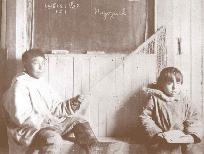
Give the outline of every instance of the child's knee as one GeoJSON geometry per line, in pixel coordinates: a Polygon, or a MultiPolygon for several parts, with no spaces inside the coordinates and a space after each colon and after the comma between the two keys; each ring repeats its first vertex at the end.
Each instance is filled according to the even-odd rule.
{"type": "Polygon", "coordinates": [[[44,143],[44,144],[48,145],[52,144],[53,145],[61,145],[63,140],[60,134],[52,130],[46,130],[42,131],[38,134],[42,137],[39,138],[43,138],[42,139],[44,143]]]}

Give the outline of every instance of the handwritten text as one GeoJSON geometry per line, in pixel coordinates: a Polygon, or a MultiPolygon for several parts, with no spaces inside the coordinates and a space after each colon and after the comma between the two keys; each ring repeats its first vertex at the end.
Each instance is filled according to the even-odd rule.
{"type": "Polygon", "coordinates": [[[126,10],[124,7],[121,11],[105,11],[98,8],[94,8],[94,12],[95,10],[94,14],[97,15],[99,15],[103,17],[104,20],[108,20],[107,19],[111,20],[116,18],[117,17],[122,16],[126,16],[127,15],[126,10]]]}
{"type": "Polygon", "coordinates": [[[55,11],[56,14],[67,14],[68,10],[67,12],[67,9],[76,9],[80,7],[80,4],[75,1],[71,1],[71,2],[63,4],[64,3],[54,2],[46,3],[44,7],[46,8],[44,9],[55,11]]]}

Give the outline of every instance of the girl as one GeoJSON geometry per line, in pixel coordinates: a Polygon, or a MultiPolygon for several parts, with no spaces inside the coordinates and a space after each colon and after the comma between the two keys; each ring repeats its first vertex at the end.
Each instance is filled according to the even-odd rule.
{"type": "Polygon", "coordinates": [[[202,129],[201,124],[199,119],[199,115],[194,105],[190,102],[188,98],[184,96],[181,92],[181,88],[183,83],[183,76],[181,72],[177,68],[173,67],[167,67],[162,70],[156,84],[150,88],[146,88],[145,91],[150,97],[145,108],[140,116],[141,125],[145,133],[149,140],[148,148],[151,152],[149,153],[161,153],[168,154],[166,153],[174,154],[187,153],[186,147],[187,143],[197,143],[201,141],[201,135],[202,129]]]}

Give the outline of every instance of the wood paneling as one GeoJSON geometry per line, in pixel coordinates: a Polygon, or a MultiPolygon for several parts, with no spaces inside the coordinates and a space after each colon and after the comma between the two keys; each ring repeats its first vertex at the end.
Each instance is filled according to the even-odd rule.
{"type": "Polygon", "coordinates": [[[191,45],[191,87],[191,93],[193,101],[195,104],[197,106],[204,116],[203,108],[204,102],[203,98],[204,94],[202,90],[204,85],[203,85],[202,81],[203,81],[203,63],[203,54],[202,43],[203,35],[201,31],[203,28],[202,21],[204,25],[204,20],[202,20],[203,13],[202,12],[202,0],[198,0],[197,3],[191,0],[191,6],[190,10],[191,14],[191,20],[190,24],[191,28],[191,33],[190,37],[191,45]]]}
{"type": "MultiPolygon", "coordinates": [[[[200,34],[201,34],[201,85],[202,85],[201,89],[202,99],[201,97],[202,103],[202,113],[204,113],[204,29],[202,28],[202,30],[200,34]]],[[[203,27],[204,27],[204,16],[202,13],[201,18],[201,27],[203,27]]],[[[203,10],[204,8],[204,1],[201,1],[201,10],[203,10]]]]}
{"type": "Polygon", "coordinates": [[[175,66],[179,68],[182,72],[184,76],[184,90],[189,97],[191,98],[204,117],[204,101],[203,99],[204,95],[203,88],[204,90],[203,79],[203,40],[204,42],[203,32],[202,28],[204,23],[202,10],[204,5],[202,0],[195,0],[197,1],[189,0],[179,0],[181,1],[173,0],[172,1],[166,0],[156,0],[156,28],[160,27],[161,25],[167,27],[167,42],[168,64],[170,66],[175,66]],[[180,39],[180,48],[178,43],[178,39],[180,39]],[[179,53],[179,47],[182,51],[179,53]]]}
{"type": "Polygon", "coordinates": [[[73,74],[73,57],[59,56],[52,56],[50,57],[49,58],[49,70],[48,68],[49,75],[48,73],[49,82],[55,90],[59,92],[60,96],[65,99],[65,98],[72,97],[73,95],[73,74]]]}
{"type": "Polygon", "coordinates": [[[156,77],[156,55],[143,55],[131,54],[126,57],[123,55],[100,55],[96,56],[92,55],[70,55],[49,55],[47,56],[49,64],[48,67],[48,78],[49,82],[60,94],[64,98],[69,98],[78,94],[86,94],[89,104],[89,106],[86,113],[82,113],[81,115],[86,117],[90,121],[94,131],[98,136],[117,136],[130,135],[131,131],[138,126],[138,120],[137,118],[142,108],[143,98],[141,91],[142,86],[154,81],[156,77]]]}

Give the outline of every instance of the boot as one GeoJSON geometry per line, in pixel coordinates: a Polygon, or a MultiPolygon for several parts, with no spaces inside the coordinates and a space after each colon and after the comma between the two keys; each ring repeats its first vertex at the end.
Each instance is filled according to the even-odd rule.
{"type": "Polygon", "coordinates": [[[75,125],[73,129],[76,140],[77,143],[85,149],[87,154],[114,154],[112,153],[119,154],[123,154],[119,152],[122,145],[121,143],[117,142],[99,142],[90,126],[91,125],[87,122],[84,123],[79,123],[76,125],[75,125]]]}
{"type": "Polygon", "coordinates": [[[75,125],[73,129],[76,140],[76,142],[80,145],[85,145],[89,146],[90,145],[98,142],[98,141],[92,129],[91,128],[89,123],[87,122],[83,123],[79,123],[76,125],[75,125]]]}

